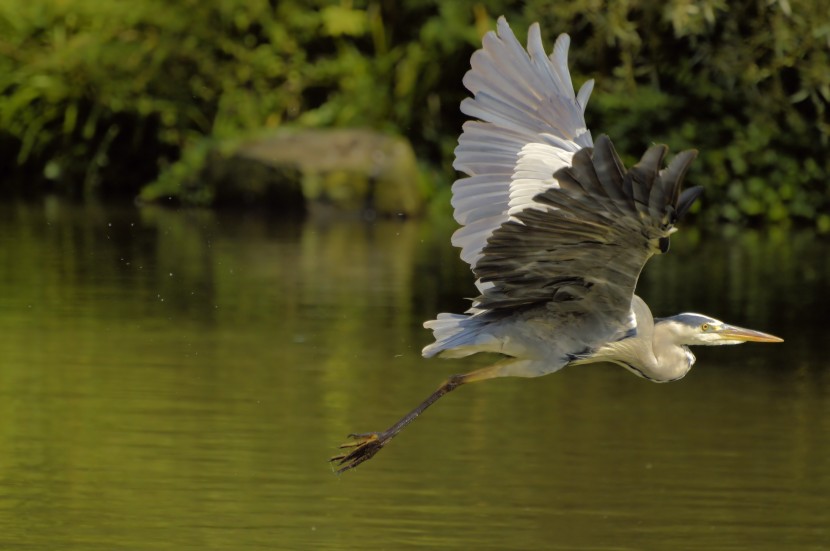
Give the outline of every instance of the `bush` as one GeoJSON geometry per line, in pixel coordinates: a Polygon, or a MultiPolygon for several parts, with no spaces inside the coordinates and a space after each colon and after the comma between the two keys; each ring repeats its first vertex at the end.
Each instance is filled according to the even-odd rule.
{"type": "MultiPolygon", "coordinates": [[[[702,154],[690,178],[707,187],[705,218],[760,222],[799,219],[830,228],[827,106],[830,99],[830,21],[821,0],[697,0],[603,2],[530,0],[519,10],[505,0],[491,0],[471,4],[433,0],[372,1],[298,0],[256,0],[97,2],[90,0],[0,0],[0,142],[7,171],[41,176],[79,193],[119,191],[131,194],[162,172],[164,189],[175,194],[182,180],[193,173],[208,143],[240,137],[258,129],[282,126],[362,126],[407,134],[421,157],[442,167],[446,182],[452,181],[452,151],[463,120],[457,105],[466,94],[460,84],[471,54],[498,14],[505,13],[517,34],[523,36],[529,22],[539,20],[550,45],[558,32],[569,32],[574,40],[571,62],[577,83],[590,75],[598,81],[588,114],[590,127],[611,135],[621,152],[634,159],[652,142],[666,142],[674,150],[697,146],[702,154]]],[[[210,202],[212,194],[189,188],[192,202],[210,202]]]]}

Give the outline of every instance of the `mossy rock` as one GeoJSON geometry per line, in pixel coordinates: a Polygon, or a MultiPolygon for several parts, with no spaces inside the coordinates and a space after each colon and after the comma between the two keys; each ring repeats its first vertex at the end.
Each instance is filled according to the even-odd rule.
{"type": "Polygon", "coordinates": [[[291,204],[301,197],[308,209],[331,207],[347,212],[370,212],[385,216],[394,215],[412,216],[422,212],[424,199],[418,184],[419,173],[413,149],[405,138],[362,129],[309,129],[305,130],[285,130],[243,142],[227,153],[211,155],[202,176],[214,182],[216,204],[250,203],[291,204]]]}

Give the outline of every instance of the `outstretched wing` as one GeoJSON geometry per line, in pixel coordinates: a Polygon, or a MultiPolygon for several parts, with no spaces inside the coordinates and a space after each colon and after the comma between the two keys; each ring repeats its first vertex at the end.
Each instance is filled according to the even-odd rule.
{"type": "Polygon", "coordinates": [[[594,148],[584,148],[573,156],[572,165],[553,174],[560,184],[560,188],[550,188],[534,197],[530,206],[515,214],[493,232],[473,270],[486,287],[476,302],[476,308],[495,311],[545,303],[550,307],[589,312],[600,312],[610,319],[627,320],[637,280],[644,265],[651,256],[668,250],[668,237],[674,230],[674,222],[685,213],[701,192],[699,186],[681,192],[682,180],[697,152],[692,150],[679,153],[665,169],[660,169],[668,147],[659,144],[649,148],[638,164],[626,171],[607,136],[600,136],[594,148]]]}
{"type": "MultiPolygon", "coordinates": [[[[471,70],[464,76],[464,84],[475,97],[462,101],[461,111],[477,120],[465,122],[456,152],[454,167],[469,176],[454,182],[452,202],[455,218],[463,226],[453,235],[452,243],[462,249],[461,256],[474,270],[489,237],[515,214],[532,205],[534,196],[557,185],[552,175],[556,170],[568,166],[575,151],[592,145],[591,135],[586,127],[583,115],[594,81],[587,81],[575,96],[567,65],[568,35],[560,35],[549,58],[545,52],[538,24],[534,23],[529,29],[527,51],[518,41],[504,18],[500,17],[497,24],[498,34],[489,31],[483,40],[483,48],[475,52],[471,59],[471,70]]],[[[477,280],[481,292],[488,287],[477,280]]]]}

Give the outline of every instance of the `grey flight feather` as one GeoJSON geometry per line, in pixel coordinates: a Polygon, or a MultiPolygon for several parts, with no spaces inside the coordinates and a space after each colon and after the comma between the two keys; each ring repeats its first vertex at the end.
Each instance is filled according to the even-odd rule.
{"type": "Polygon", "coordinates": [[[551,54],[546,55],[538,23],[530,26],[526,49],[520,44],[504,18],[499,17],[496,31],[485,34],[482,48],[472,55],[470,71],[464,76],[463,84],[474,95],[461,103],[461,111],[473,119],[466,122],[455,153],[454,168],[465,173],[453,186],[454,217],[462,226],[453,237],[453,244],[461,248],[461,258],[472,266],[476,264],[488,237],[509,218],[510,208],[520,208],[521,196],[531,187],[545,183],[514,178],[517,168],[517,159],[528,144],[547,144],[562,157],[561,166],[565,165],[573,151],[593,144],[583,114],[594,84],[588,80],[575,95],[567,64],[567,54],[570,41],[566,34],[559,37],[551,54]]]}
{"type": "Polygon", "coordinates": [[[574,154],[572,166],[558,170],[554,175],[561,187],[553,187],[534,197],[535,207],[523,209],[494,231],[483,250],[483,256],[473,268],[475,275],[483,282],[491,284],[475,301],[476,309],[496,311],[549,303],[549,308],[563,308],[599,312],[622,321],[628,318],[636,283],[643,266],[651,256],[667,249],[667,243],[662,243],[672,232],[680,207],[689,208],[682,200],[693,196],[679,193],[687,167],[697,154],[693,150],[678,154],[666,169],[660,170],[667,148],[661,145],[651,147],[634,167],[626,171],[609,138],[601,135],[593,148],[585,148],[574,154]]]}

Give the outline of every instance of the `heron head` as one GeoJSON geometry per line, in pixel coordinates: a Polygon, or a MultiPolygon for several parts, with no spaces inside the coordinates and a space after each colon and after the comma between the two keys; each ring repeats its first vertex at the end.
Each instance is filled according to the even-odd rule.
{"type": "Polygon", "coordinates": [[[784,342],[781,338],[762,332],[730,325],[711,317],[695,313],[683,313],[674,316],[655,320],[655,328],[659,326],[671,335],[677,344],[690,345],[725,345],[740,344],[746,342],[784,342]]]}

